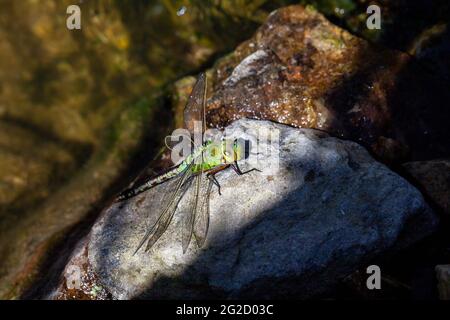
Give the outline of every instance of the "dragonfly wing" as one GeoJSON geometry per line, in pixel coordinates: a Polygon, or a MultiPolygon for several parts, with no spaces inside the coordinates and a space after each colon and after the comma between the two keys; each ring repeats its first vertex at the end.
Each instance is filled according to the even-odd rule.
{"type": "Polygon", "coordinates": [[[155,223],[146,233],[135,250],[134,254],[147,242],[145,251],[149,250],[161,236],[166,230],[171,221],[174,214],[176,210],[178,204],[184,194],[189,187],[191,180],[192,170],[193,162],[172,182],[175,184],[175,189],[171,192],[164,198],[162,207],[164,208],[161,214],[155,223]]]}
{"type": "Polygon", "coordinates": [[[189,97],[188,101],[184,110],[184,123],[186,128],[192,133],[194,133],[194,125],[196,121],[202,123],[202,133],[206,130],[205,115],[206,84],[206,75],[203,73],[201,73],[198,78],[189,97]]]}
{"type": "Polygon", "coordinates": [[[210,200],[210,195],[213,185],[213,181],[209,179],[204,179],[205,183],[207,183],[206,190],[204,196],[201,200],[194,225],[194,234],[198,247],[201,248],[205,241],[209,226],[210,210],[209,202],[210,200]]]}
{"type": "Polygon", "coordinates": [[[184,215],[182,234],[182,243],[183,253],[185,253],[188,247],[192,237],[194,226],[194,224],[196,217],[199,200],[199,196],[202,177],[202,172],[201,172],[195,176],[189,199],[188,210],[184,215]]]}

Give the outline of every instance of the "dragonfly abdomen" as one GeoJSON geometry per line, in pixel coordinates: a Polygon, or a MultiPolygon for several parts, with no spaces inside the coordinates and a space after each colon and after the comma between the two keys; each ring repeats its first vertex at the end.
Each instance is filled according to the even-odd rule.
{"type": "Polygon", "coordinates": [[[157,177],[146,182],[146,183],[139,186],[135,188],[131,188],[127,189],[120,194],[117,199],[117,201],[122,201],[128,199],[149,189],[170,179],[176,176],[185,170],[179,166],[157,177]]]}

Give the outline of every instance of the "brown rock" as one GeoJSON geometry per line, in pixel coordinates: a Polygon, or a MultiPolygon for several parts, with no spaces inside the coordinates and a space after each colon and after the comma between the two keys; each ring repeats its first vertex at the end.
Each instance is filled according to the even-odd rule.
{"type": "Polygon", "coordinates": [[[448,119],[450,113],[444,109],[444,102],[449,101],[443,94],[448,91],[406,54],[376,46],[354,36],[327,21],[322,15],[311,9],[300,6],[291,6],[274,11],[253,37],[239,45],[234,52],[217,63],[210,72],[212,87],[208,105],[208,118],[210,126],[223,127],[232,121],[242,117],[270,120],[298,127],[317,128],[341,137],[358,141],[370,148],[379,158],[388,162],[402,162],[407,159],[428,159],[450,154],[445,137],[449,135],[448,119]]]}

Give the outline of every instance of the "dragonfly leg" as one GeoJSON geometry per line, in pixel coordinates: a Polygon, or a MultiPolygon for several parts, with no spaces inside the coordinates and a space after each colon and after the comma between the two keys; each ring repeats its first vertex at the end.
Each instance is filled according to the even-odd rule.
{"type": "Polygon", "coordinates": [[[218,181],[215,176],[215,172],[214,174],[207,174],[207,178],[211,180],[218,188],[218,192],[220,196],[221,194],[221,187],[218,181]]]}
{"type": "Polygon", "coordinates": [[[219,195],[221,195],[221,190],[220,185],[215,176],[217,173],[225,169],[230,165],[226,164],[225,164],[212,169],[207,173],[207,178],[209,179],[218,187],[219,195]]]}
{"type": "Polygon", "coordinates": [[[238,165],[237,161],[236,161],[231,165],[235,172],[239,175],[241,175],[249,173],[253,171],[257,171],[260,172],[262,171],[256,168],[253,168],[244,172],[242,172],[238,165]]]}

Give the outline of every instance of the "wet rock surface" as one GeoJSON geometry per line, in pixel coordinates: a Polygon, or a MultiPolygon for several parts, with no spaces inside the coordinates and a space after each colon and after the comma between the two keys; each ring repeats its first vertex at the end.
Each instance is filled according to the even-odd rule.
{"type": "Polygon", "coordinates": [[[208,105],[208,120],[212,126],[225,126],[232,121],[242,117],[270,120],[298,127],[322,129],[338,137],[343,137],[362,143],[381,160],[391,163],[400,163],[407,160],[426,160],[450,155],[446,137],[450,134],[448,124],[450,117],[446,104],[450,98],[444,82],[405,53],[376,46],[354,36],[329,22],[319,13],[308,7],[292,6],[276,10],[250,39],[239,45],[235,51],[215,64],[209,74],[212,83],[208,105]]]}
{"type": "MultiPolygon", "coordinates": [[[[104,212],[67,264],[65,273],[76,265],[82,273],[82,279],[89,279],[90,284],[81,283],[90,293],[95,286],[98,292],[107,292],[113,298],[166,298],[307,297],[328,288],[353,271],[361,264],[383,253],[402,249],[432,232],[436,227],[437,219],[425,202],[420,192],[402,178],[374,160],[364,148],[353,142],[337,139],[315,130],[294,128],[269,122],[241,119],[225,129],[227,133],[258,142],[258,161],[255,166],[263,171],[238,176],[230,169],[217,175],[223,191],[220,197],[215,189],[211,197],[211,211],[210,230],[204,247],[200,250],[192,242],[185,255],[181,252],[181,224],[186,202],[183,198],[167,231],[149,252],[133,254],[146,229],[155,221],[161,209],[161,200],[170,187],[170,182],[158,186],[124,203],[114,204],[104,212]],[[280,145],[269,144],[265,138],[275,136],[279,132],[280,145]]],[[[49,297],[68,298],[64,277],[58,288],[49,297]]],[[[240,167],[249,169],[250,163],[243,162],[240,167]]]]}

